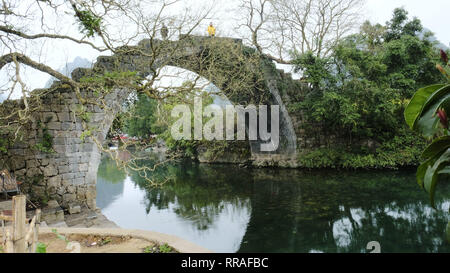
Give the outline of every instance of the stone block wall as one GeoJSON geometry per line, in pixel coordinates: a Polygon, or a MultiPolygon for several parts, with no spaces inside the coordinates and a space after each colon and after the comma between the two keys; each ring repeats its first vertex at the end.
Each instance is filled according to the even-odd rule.
{"type": "MultiPolygon", "coordinates": [[[[23,183],[22,189],[33,200],[44,202],[55,199],[64,209],[76,204],[86,204],[90,209],[95,209],[97,171],[101,156],[99,148],[104,140],[116,114],[130,93],[127,89],[115,88],[102,96],[102,108],[93,103],[82,105],[70,87],[56,82],[50,89],[35,91],[42,94],[40,107],[33,111],[31,121],[21,130],[21,134],[17,141],[7,147],[7,152],[0,151],[0,168],[5,168],[12,172],[23,183]],[[42,149],[42,145],[48,136],[52,139],[51,152],[42,149]],[[94,142],[91,137],[85,137],[87,131],[98,141],[94,142]],[[81,106],[89,115],[80,115],[81,106]]],[[[168,53],[154,60],[151,54],[141,54],[150,48],[150,40],[145,40],[134,47],[127,47],[116,55],[99,57],[93,69],[76,69],[72,74],[73,80],[78,81],[84,76],[102,75],[106,72],[133,71],[143,77],[148,76],[155,69],[163,65],[172,65],[187,69],[208,78],[209,71],[199,64],[199,56],[209,56],[207,48],[224,40],[217,38],[213,40],[196,37],[179,41],[151,41],[156,44],[161,44],[168,53]],[[171,54],[174,49],[176,54],[171,54]]],[[[285,166],[294,166],[297,153],[297,136],[292,122],[283,101],[288,98],[280,87],[280,75],[264,57],[260,56],[261,67],[268,90],[259,93],[249,92],[246,88],[227,94],[234,103],[241,104],[241,96],[250,98],[256,95],[266,98],[273,104],[280,105],[281,122],[280,143],[278,150],[272,153],[264,153],[259,150],[260,143],[251,142],[252,160],[259,165],[269,165],[276,161],[283,161],[285,166]],[[240,94],[237,98],[234,94],[240,94]]],[[[7,108],[23,108],[24,101],[7,101],[0,105],[0,112],[4,113],[7,108]]],[[[95,93],[82,90],[82,97],[99,102],[95,93]]],[[[238,46],[247,53],[242,56],[247,56],[252,49],[238,46]]],[[[218,82],[223,82],[223,75],[215,75],[218,82]]],[[[233,39],[232,48],[242,41],[233,39]]],[[[210,80],[220,88],[213,76],[210,80]]],[[[292,90],[292,86],[284,89],[292,90]]],[[[288,82],[293,83],[289,76],[288,82]]],[[[203,62],[209,63],[208,59],[203,62]]],[[[229,71],[225,68],[224,73],[229,71]]]]}
{"type": "MultiPolygon", "coordinates": [[[[33,113],[32,121],[22,130],[20,140],[13,144],[6,153],[0,153],[0,168],[6,168],[16,176],[18,181],[22,181],[21,190],[29,195],[31,199],[45,204],[49,200],[56,200],[66,209],[72,204],[85,205],[92,209],[96,209],[96,185],[97,171],[101,155],[98,147],[90,137],[82,139],[82,135],[84,130],[82,120],[77,114],[81,106],[75,94],[70,88],[60,85],[60,87],[42,97],[42,108],[33,113]],[[35,146],[43,141],[44,134],[50,135],[52,139],[52,152],[43,151],[35,146]]],[[[106,111],[95,105],[88,104],[84,106],[89,115],[89,119],[86,124],[88,129],[93,128],[92,134],[102,143],[112,123],[115,113],[106,111]]],[[[130,93],[125,90],[116,89],[104,98],[110,103],[112,109],[120,109],[122,100],[130,93]]],[[[82,97],[93,97],[93,95],[83,91],[82,97]]],[[[12,101],[7,103],[19,105],[22,101],[12,101]]]]}

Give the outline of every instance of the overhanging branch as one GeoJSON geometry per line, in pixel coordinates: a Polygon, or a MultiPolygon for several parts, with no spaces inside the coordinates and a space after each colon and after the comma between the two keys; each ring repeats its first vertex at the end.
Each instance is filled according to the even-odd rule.
{"type": "Polygon", "coordinates": [[[88,41],[76,39],[72,37],[64,35],[60,35],[43,33],[40,34],[30,35],[8,27],[0,25],[0,31],[18,36],[25,39],[35,39],[44,38],[59,39],[63,39],[72,41],[79,44],[86,44],[99,51],[105,51],[109,49],[105,48],[101,48],[88,41]]]}
{"type": "Polygon", "coordinates": [[[17,53],[12,53],[4,55],[0,57],[0,70],[6,65],[13,62],[16,62],[24,64],[42,72],[46,73],[58,79],[62,82],[70,85],[74,90],[77,96],[81,103],[85,102],[80,93],[80,87],[78,83],[68,77],[46,65],[35,61],[24,55],[16,52],[17,53]]]}

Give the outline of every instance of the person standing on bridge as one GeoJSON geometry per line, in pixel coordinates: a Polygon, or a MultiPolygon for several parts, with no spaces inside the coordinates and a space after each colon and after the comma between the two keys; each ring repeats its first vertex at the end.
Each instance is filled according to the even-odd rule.
{"type": "Polygon", "coordinates": [[[214,37],[216,32],[216,31],[215,27],[214,27],[212,22],[211,22],[208,28],[208,33],[210,37],[214,37]]]}
{"type": "Polygon", "coordinates": [[[162,25],[161,31],[161,35],[164,41],[165,40],[166,40],[168,36],[168,29],[164,23],[162,25]]]}

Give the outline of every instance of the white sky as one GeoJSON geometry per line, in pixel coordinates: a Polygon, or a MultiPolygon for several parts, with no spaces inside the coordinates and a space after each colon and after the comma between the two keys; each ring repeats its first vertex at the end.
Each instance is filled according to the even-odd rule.
{"type": "Polygon", "coordinates": [[[417,16],[422,22],[423,26],[434,32],[439,41],[448,46],[450,42],[450,35],[449,24],[450,0],[367,0],[367,4],[366,8],[368,17],[371,22],[375,22],[383,24],[391,18],[393,10],[398,7],[404,7],[409,13],[410,17],[417,16]]]}
{"type": "MultiPolygon", "coordinates": [[[[437,39],[445,45],[450,45],[450,31],[447,30],[448,26],[448,14],[450,11],[450,0],[430,0],[426,1],[420,0],[366,0],[365,17],[361,21],[368,19],[373,23],[378,23],[383,24],[391,18],[394,9],[398,7],[404,7],[409,13],[410,18],[417,16],[422,22],[423,26],[434,32],[437,39]]],[[[67,63],[73,61],[75,57],[79,56],[93,61],[101,54],[87,46],[64,41],[65,42],[52,43],[52,46],[45,48],[41,60],[52,67],[58,69],[62,67],[67,63]]],[[[196,34],[206,34],[206,27],[209,21],[213,21],[217,28],[218,36],[230,36],[234,32],[232,28],[233,23],[238,15],[232,12],[230,8],[240,2],[240,0],[217,0],[216,8],[217,12],[201,26],[196,30],[196,34]]],[[[30,69],[32,73],[25,73],[25,80],[31,89],[42,87],[50,77],[43,73],[30,69]]],[[[188,3],[194,6],[202,6],[205,0],[192,0],[188,3]]],[[[0,72],[0,83],[5,80],[4,71],[0,72]]]]}

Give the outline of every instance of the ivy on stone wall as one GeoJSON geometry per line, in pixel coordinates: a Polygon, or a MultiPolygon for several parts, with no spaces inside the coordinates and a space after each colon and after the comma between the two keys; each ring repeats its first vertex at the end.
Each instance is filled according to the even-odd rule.
{"type": "Polygon", "coordinates": [[[53,137],[49,132],[48,128],[45,126],[43,126],[41,122],[38,122],[38,128],[41,128],[42,132],[42,141],[35,144],[34,148],[39,151],[44,153],[48,153],[50,154],[55,153],[54,149],[53,148],[53,137]]]}
{"type": "Polygon", "coordinates": [[[7,153],[8,145],[8,140],[3,138],[0,138],[0,153],[7,153]]]}

